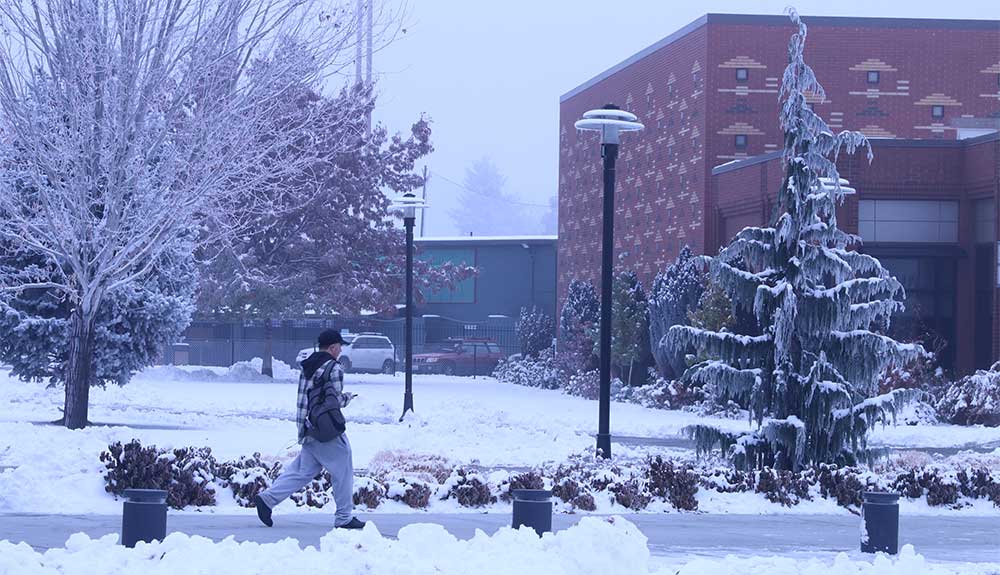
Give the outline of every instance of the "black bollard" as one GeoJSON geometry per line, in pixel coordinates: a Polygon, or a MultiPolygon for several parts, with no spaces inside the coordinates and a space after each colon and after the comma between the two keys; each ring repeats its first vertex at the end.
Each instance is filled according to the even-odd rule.
{"type": "Polygon", "coordinates": [[[863,492],[861,546],[861,552],[870,553],[882,552],[894,555],[898,553],[899,513],[898,499],[900,495],[895,493],[873,492],[863,492]]]}
{"type": "Polygon", "coordinates": [[[532,527],[540,537],[545,532],[552,532],[552,522],[553,504],[550,499],[552,494],[551,490],[531,489],[514,489],[513,494],[513,517],[512,526],[516,529],[522,526],[532,527]]]}
{"type": "Polygon", "coordinates": [[[121,541],[124,546],[133,548],[138,541],[151,542],[155,540],[162,540],[166,537],[167,497],[167,492],[162,490],[146,489],[126,489],[124,493],[126,500],[123,505],[122,533],[121,541]]]}

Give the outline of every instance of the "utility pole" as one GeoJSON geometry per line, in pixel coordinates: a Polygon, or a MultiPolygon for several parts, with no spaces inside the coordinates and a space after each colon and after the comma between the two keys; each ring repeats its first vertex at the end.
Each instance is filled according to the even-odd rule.
{"type": "MultiPolygon", "coordinates": [[[[423,168],[423,191],[422,198],[426,204],[427,195],[428,169],[426,163],[423,168]]],[[[425,229],[426,211],[421,212],[420,231],[420,237],[423,238],[425,234],[425,229]]]]}
{"type": "Polygon", "coordinates": [[[357,0],[356,40],[356,85],[360,85],[363,79],[362,74],[362,63],[363,54],[362,50],[363,38],[363,20],[364,0],[357,0]]]}

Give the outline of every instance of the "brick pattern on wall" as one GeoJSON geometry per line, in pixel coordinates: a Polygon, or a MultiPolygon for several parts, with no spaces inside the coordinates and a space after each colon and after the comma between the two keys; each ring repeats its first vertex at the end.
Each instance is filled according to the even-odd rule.
{"type": "MultiPolygon", "coordinates": [[[[688,243],[697,253],[716,249],[724,226],[734,227],[751,212],[767,218],[773,206],[758,181],[780,182],[780,170],[768,167],[747,196],[710,182],[713,166],[779,149],[783,138],[778,125],[778,93],[787,58],[787,42],[794,30],[792,24],[737,23],[709,18],[708,22],[564,100],[560,106],[559,233],[559,298],[575,277],[598,282],[601,254],[601,158],[596,134],[578,135],[572,125],[585,111],[612,102],[637,114],[646,126],[644,133],[623,136],[616,194],[616,253],[622,266],[636,269],[647,284],[688,243]],[[746,148],[736,149],[735,135],[746,135],[746,148]],[[739,68],[747,69],[746,80],[736,78],[739,68]]],[[[810,17],[803,18],[810,27],[806,55],[827,93],[809,95],[807,100],[832,129],[859,130],[873,138],[955,139],[955,121],[1000,118],[1000,29],[976,29],[810,25],[810,17]],[[944,118],[932,118],[933,106],[944,106],[944,118]],[[878,85],[869,84],[868,72],[879,72],[878,85]]],[[[945,170],[935,161],[900,170],[895,184],[882,187],[886,195],[920,193],[927,171],[945,170]]]]}
{"type": "Polygon", "coordinates": [[[615,230],[615,250],[617,265],[636,270],[647,284],[687,244],[700,251],[703,247],[705,166],[704,127],[706,104],[705,81],[705,29],[698,30],[562,103],[560,114],[559,244],[559,295],[564,296],[569,282],[579,277],[599,285],[601,255],[603,171],[598,134],[576,131],[572,124],[586,111],[611,102],[638,115],[646,130],[622,136],[617,167],[615,230]]]}

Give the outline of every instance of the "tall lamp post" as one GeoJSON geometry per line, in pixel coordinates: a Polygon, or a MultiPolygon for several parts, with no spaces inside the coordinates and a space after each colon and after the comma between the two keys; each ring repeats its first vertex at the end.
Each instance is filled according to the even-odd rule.
{"type": "Polygon", "coordinates": [[[411,192],[406,192],[396,198],[389,207],[402,213],[406,235],[406,278],[405,282],[406,300],[405,327],[405,386],[403,411],[399,421],[403,421],[407,411],[413,411],[412,378],[412,365],[413,331],[412,327],[413,305],[413,232],[417,210],[427,208],[426,202],[411,192]]]}
{"type": "Polygon", "coordinates": [[[637,116],[609,103],[602,108],[584,113],[582,119],[574,123],[578,130],[597,131],[601,133],[604,183],[603,200],[603,216],[601,289],[599,425],[597,437],[598,454],[605,458],[611,458],[610,415],[611,335],[613,264],[614,202],[615,168],[621,132],[640,131],[645,127],[637,121],[637,116]]]}

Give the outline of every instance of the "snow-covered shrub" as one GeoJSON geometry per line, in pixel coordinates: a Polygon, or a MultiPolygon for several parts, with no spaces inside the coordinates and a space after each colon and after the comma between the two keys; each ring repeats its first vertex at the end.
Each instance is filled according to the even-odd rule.
{"type": "MultiPolygon", "coordinates": [[[[571,375],[568,379],[563,388],[564,393],[571,395],[582,397],[586,399],[595,400],[599,398],[600,386],[600,373],[597,371],[587,371],[587,372],[571,375]]],[[[612,378],[610,394],[613,399],[618,400],[623,400],[623,390],[625,387],[621,380],[617,378],[612,378]]]]}
{"type": "Polygon", "coordinates": [[[488,481],[476,474],[460,468],[455,470],[450,478],[442,485],[441,490],[444,494],[441,499],[454,499],[464,507],[483,507],[497,502],[497,498],[493,493],[488,481]]]}
{"type": "Polygon", "coordinates": [[[618,483],[611,484],[608,489],[614,496],[614,500],[619,504],[633,511],[639,511],[646,508],[652,499],[647,486],[646,482],[637,478],[632,478],[618,483]]]}
{"type": "Polygon", "coordinates": [[[558,482],[554,482],[552,490],[553,496],[558,498],[565,503],[569,503],[581,494],[580,484],[574,479],[568,476],[563,476],[558,482]]]}
{"type": "Polygon", "coordinates": [[[554,332],[554,319],[536,308],[529,309],[523,307],[515,327],[519,342],[521,355],[525,357],[534,357],[544,350],[551,348],[554,332]]]}
{"type": "Polygon", "coordinates": [[[742,493],[752,491],[756,485],[754,472],[730,467],[717,467],[700,471],[697,484],[702,488],[723,493],[742,493]]]}
{"type": "Polygon", "coordinates": [[[832,464],[820,464],[813,471],[820,489],[821,497],[835,499],[838,505],[847,508],[860,508],[862,501],[862,492],[866,490],[880,490],[861,481],[859,469],[851,467],[842,467],[832,464]]]}
{"type": "Polygon", "coordinates": [[[810,483],[809,477],[803,477],[803,474],[785,470],[775,470],[768,467],[757,471],[757,480],[755,491],[764,495],[766,499],[774,503],[778,503],[786,507],[796,506],[801,500],[812,500],[809,493],[810,483]]]}
{"type": "Polygon", "coordinates": [[[454,464],[444,456],[403,451],[382,450],[376,453],[369,464],[368,469],[374,476],[379,477],[395,475],[404,475],[408,477],[416,477],[428,483],[439,484],[443,483],[451,476],[454,464]]]}
{"type": "Polygon", "coordinates": [[[353,500],[354,506],[363,506],[370,510],[376,509],[386,499],[387,493],[387,488],[382,482],[370,477],[355,478],[354,487],[353,500]]]}
{"type": "Polygon", "coordinates": [[[269,464],[263,461],[260,453],[255,452],[251,457],[242,456],[236,460],[223,463],[219,465],[218,474],[224,486],[228,486],[231,490],[238,505],[245,507],[253,507],[255,498],[260,492],[266,490],[280,474],[282,469],[282,464],[276,461],[269,464]]]}
{"type": "Polygon", "coordinates": [[[679,377],[687,367],[682,354],[672,353],[670,349],[658,345],[671,326],[687,323],[688,313],[696,307],[703,290],[703,275],[689,247],[685,245],[674,262],[656,276],[651,287],[648,304],[650,341],[659,376],[664,377],[679,377]]]}
{"type": "Polygon", "coordinates": [[[513,499],[513,493],[515,490],[528,489],[544,489],[544,479],[537,471],[531,470],[511,477],[502,491],[500,497],[500,501],[509,502],[513,499]]]}
{"type": "Polygon", "coordinates": [[[303,488],[291,495],[290,499],[299,507],[305,506],[317,508],[323,508],[333,500],[333,489],[332,478],[328,471],[324,469],[320,474],[311,481],[303,488]]]}
{"type": "Polygon", "coordinates": [[[493,375],[500,382],[546,389],[556,389],[560,386],[561,374],[556,364],[553,349],[549,347],[539,352],[536,357],[516,356],[501,360],[498,364],[493,375]]]}
{"type": "Polygon", "coordinates": [[[397,476],[387,482],[387,497],[393,500],[402,502],[414,509],[422,509],[428,506],[434,490],[431,483],[416,477],[397,476]]]}
{"type": "Polygon", "coordinates": [[[596,511],[596,502],[592,494],[588,493],[582,493],[573,498],[571,502],[574,508],[589,512],[596,511]]]}
{"type": "Polygon", "coordinates": [[[195,448],[190,446],[173,450],[173,460],[171,465],[173,473],[171,485],[168,489],[168,502],[172,499],[176,508],[182,508],[188,505],[201,506],[210,506],[216,503],[214,482],[217,474],[217,463],[208,447],[195,448]]]}
{"type": "Polygon", "coordinates": [[[974,425],[979,424],[992,427],[1000,426],[1000,361],[987,371],[980,370],[971,375],[967,376],[947,387],[937,406],[937,410],[941,418],[951,423],[962,425],[974,425]]]}
{"type": "Polygon", "coordinates": [[[568,376],[596,368],[596,359],[594,341],[592,334],[599,322],[600,304],[596,290],[591,283],[576,279],[571,281],[560,315],[559,326],[559,346],[556,360],[560,370],[568,376]]]}
{"type": "Polygon", "coordinates": [[[990,469],[984,467],[976,468],[962,469],[958,471],[957,476],[961,492],[964,496],[975,499],[981,498],[990,500],[995,506],[1000,507],[1000,478],[996,477],[990,469]]]}
{"type": "Polygon", "coordinates": [[[696,497],[699,487],[699,479],[697,474],[687,466],[676,465],[672,460],[664,460],[660,455],[648,460],[645,474],[650,493],[654,496],[668,501],[678,510],[696,511],[698,507],[698,502],[696,497]]]}
{"type": "Polygon", "coordinates": [[[134,439],[125,445],[119,442],[109,445],[107,450],[101,453],[100,460],[105,466],[107,470],[104,475],[106,492],[121,496],[126,489],[138,488],[153,489],[165,489],[170,481],[170,461],[161,457],[162,451],[153,446],[144,447],[134,439]]]}
{"type": "Polygon", "coordinates": [[[137,439],[125,444],[119,442],[109,445],[107,450],[101,453],[100,458],[106,469],[104,476],[106,492],[123,496],[125,489],[158,489],[167,491],[167,503],[171,508],[182,509],[188,505],[209,506],[216,504],[214,481],[216,476],[217,464],[209,448],[182,448],[174,450],[162,450],[154,446],[143,447],[137,439]]]}
{"type": "Polygon", "coordinates": [[[955,470],[933,465],[920,469],[915,469],[900,474],[892,481],[892,488],[906,497],[913,499],[918,499],[926,495],[927,505],[936,506],[948,505],[953,507],[958,503],[960,495],[960,485],[955,470]]]}

